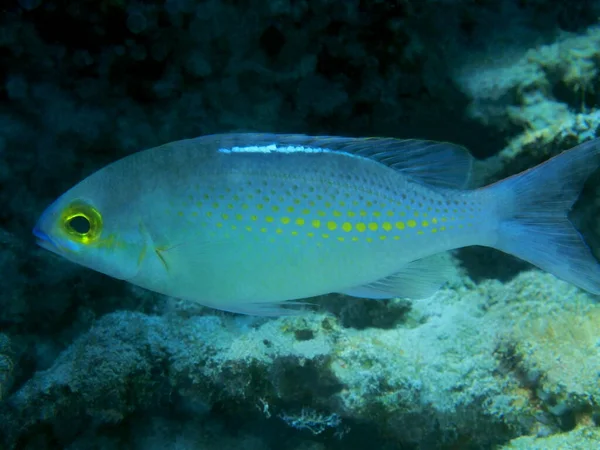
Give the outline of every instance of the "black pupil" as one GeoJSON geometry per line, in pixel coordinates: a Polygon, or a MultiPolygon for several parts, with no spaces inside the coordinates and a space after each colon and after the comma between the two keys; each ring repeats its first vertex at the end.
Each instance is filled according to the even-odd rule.
{"type": "Polygon", "coordinates": [[[80,234],[86,234],[90,231],[91,225],[90,221],[86,217],[82,216],[76,216],[71,218],[69,222],[69,226],[76,232],[80,234]]]}

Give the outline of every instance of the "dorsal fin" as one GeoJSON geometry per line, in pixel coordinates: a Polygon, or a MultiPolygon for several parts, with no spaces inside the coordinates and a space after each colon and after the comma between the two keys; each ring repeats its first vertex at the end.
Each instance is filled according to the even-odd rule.
{"type": "Polygon", "coordinates": [[[325,136],[311,136],[292,134],[242,133],[236,134],[213,135],[208,138],[216,139],[222,147],[242,147],[259,149],[263,146],[281,146],[285,152],[322,150],[339,151],[374,160],[399,171],[424,184],[442,187],[463,189],[467,187],[469,182],[473,158],[465,147],[448,143],[408,139],[382,138],[356,138],[325,136]]]}
{"type": "Polygon", "coordinates": [[[321,138],[313,138],[312,145],[322,145],[332,150],[341,151],[374,160],[399,171],[422,183],[439,187],[465,189],[469,183],[473,159],[467,149],[461,146],[448,143],[408,139],[408,140],[389,138],[347,138],[323,137],[323,144],[319,142],[321,138]]]}
{"type": "Polygon", "coordinates": [[[473,162],[473,158],[466,148],[454,144],[432,141],[390,139],[392,138],[366,138],[363,145],[358,145],[354,154],[370,158],[402,172],[423,183],[439,187],[465,189],[469,184],[473,162]]]}

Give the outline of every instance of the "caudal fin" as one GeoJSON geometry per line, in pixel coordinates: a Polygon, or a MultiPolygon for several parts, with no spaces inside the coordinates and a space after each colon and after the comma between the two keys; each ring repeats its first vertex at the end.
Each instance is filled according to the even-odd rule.
{"type": "Polygon", "coordinates": [[[600,139],[595,139],[564,152],[540,165],[489,187],[490,191],[498,200],[500,220],[497,248],[525,260],[558,277],[594,294],[600,294],[600,265],[581,236],[566,216],[577,199],[585,181],[600,165],[600,139]]]}

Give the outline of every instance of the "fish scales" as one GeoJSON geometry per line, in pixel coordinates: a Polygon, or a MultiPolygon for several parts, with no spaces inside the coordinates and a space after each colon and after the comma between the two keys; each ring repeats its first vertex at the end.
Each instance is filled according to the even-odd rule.
{"type": "MultiPolygon", "coordinates": [[[[168,206],[162,211],[154,211],[150,222],[158,235],[172,234],[185,243],[212,241],[229,243],[229,250],[222,244],[219,257],[201,258],[190,255],[183,260],[193,260],[202,273],[210,273],[202,288],[209,298],[218,291],[222,305],[224,285],[228,287],[227,301],[273,301],[281,297],[295,299],[321,294],[324,289],[344,290],[393,273],[405,263],[447,249],[449,243],[461,238],[468,244],[474,241],[473,231],[475,214],[482,214],[482,205],[464,199],[450,200],[450,193],[443,194],[409,181],[407,177],[375,162],[352,157],[343,153],[303,152],[264,155],[259,161],[250,153],[213,153],[211,157],[199,156],[196,148],[185,149],[174,147],[167,151],[177,155],[183,166],[176,169],[180,175],[170,185],[168,206]],[[202,167],[201,171],[185,171],[185,167],[202,167]],[[269,280],[257,288],[255,280],[269,280]],[[444,238],[444,233],[453,233],[452,237],[444,238]],[[232,275],[236,277],[237,283],[231,284],[232,275]]],[[[176,288],[169,293],[178,297],[189,298],[196,293],[196,271],[179,270],[179,260],[170,259],[168,250],[163,255],[176,288]]],[[[154,153],[147,153],[148,166],[140,185],[147,179],[171,178],[154,163],[154,153]]],[[[140,212],[151,209],[157,199],[147,195],[140,212]]],[[[155,278],[153,288],[159,291],[162,280],[155,278]]],[[[160,149],[163,158],[172,159],[165,149],[160,149]]]]}

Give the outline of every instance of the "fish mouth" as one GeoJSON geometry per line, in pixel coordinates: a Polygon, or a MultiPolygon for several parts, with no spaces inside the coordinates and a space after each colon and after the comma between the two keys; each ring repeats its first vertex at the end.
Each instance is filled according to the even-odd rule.
{"type": "Polygon", "coordinates": [[[41,247],[54,253],[60,253],[60,247],[51,239],[49,235],[36,226],[33,230],[33,234],[36,238],[36,243],[41,247]]]}

